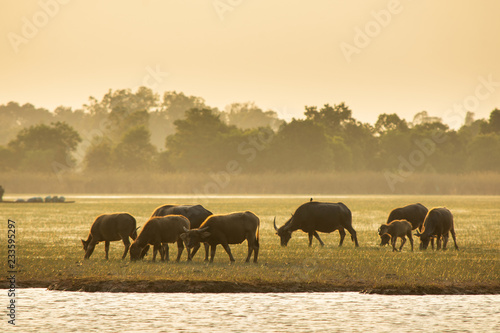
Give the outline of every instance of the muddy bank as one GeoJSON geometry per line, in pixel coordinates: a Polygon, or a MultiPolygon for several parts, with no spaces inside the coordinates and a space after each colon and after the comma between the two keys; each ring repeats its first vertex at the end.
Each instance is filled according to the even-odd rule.
{"type": "Polygon", "coordinates": [[[171,293],[271,293],[294,292],[355,292],[392,295],[423,295],[430,294],[435,295],[500,294],[500,284],[494,285],[476,285],[414,286],[399,286],[391,285],[374,287],[360,284],[354,284],[350,285],[345,283],[340,284],[322,283],[293,282],[273,283],[265,282],[245,283],[222,281],[190,281],[156,280],[152,281],[144,280],[107,280],[85,279],[64,279],[55,281],[24,281],[18,283],[17,288],[46,288],[50,290],[95,292],[136,292],[141,293],[148,292],[171,293]]]}

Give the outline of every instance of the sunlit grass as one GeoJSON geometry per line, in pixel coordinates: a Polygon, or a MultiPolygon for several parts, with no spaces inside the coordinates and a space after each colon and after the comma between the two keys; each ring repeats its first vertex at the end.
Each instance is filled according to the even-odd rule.
{"type": "MultiPolygon", "coordinates": [[[[360,247],[356,249],[347,232],[343,247],[338,247],[339,233],[320,234],[326,246],[321,248],[316,240],[308,247],[307,235],[300,231],[294,233],[288,247],[281,247],[272,225],[274,215],[280,227],[300,204],[309,200],[308,196],[284,199],[276,198],[271,199],[257,198],[207,199],[204,206],[216,214],[249,209],[261,217],[259,262],[246,264],[247,243],[230,246],[237,262],[231,265],[223,248],[218,246],[214,264],[203,263],[203,250],[199,252],[191,263],[186,263],[187,253],[183,253],[181,262],[151,262],[151,255],[141,262],[120,259],[123,248],[122,242],[111,242],[110,260],[104,260],[104,244],[98,244],[90,260],[84,260],[80,239],[87,236],[90,226],[98,214],[120,211],[127,211],[136,217],[138,225],[143,225],[156,207],[167,202],[161,199],[80,199],[75,204],[1,204],[1,220],[16,220],[18,268],[17,279],[20,284],[24,281],[54,281],[68,279],[81,279],[123,281],[148,280],[201,281],[223,281],[251,283],[317,283],[365,288],[408,288],[436,286],[493,286],[499,289],[500,271],[500,197],[488,196],[350,196],[325,198],[321,200],[345,203],[353,212],[353,225],[357,232],[360,247]],[[378,225],[384,223],[391,208],[419,201],[428,207],[447,206],[454,215],[459,251],[455,251],[451,237],[447,251],[418,251],[418,238],[414,237],[415,251],[411,252],[408,241],[401,252],[392,252],[391,247],[379,247],[378,225]]],[[[194,199],[169,200],[170,203],[196,203],[194,199]]],[[[176,245],[170,244],[170,259],[174,259],[177,253],[176,245]]],[[[0,255],[6,259],[6,246],[0,246],[0,255]]],[[[6,231],[0,236],[0,244],[6,244],[6,231]]],[[[7,261],[2,260],[3,272],[7,271],[7,261]]]]}

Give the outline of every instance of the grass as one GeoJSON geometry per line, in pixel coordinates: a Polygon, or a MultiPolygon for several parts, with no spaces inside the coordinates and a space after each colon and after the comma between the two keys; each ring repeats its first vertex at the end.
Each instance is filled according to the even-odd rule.
{"type": "MultiPolygon", "coordinates": [[[[338,247],[338,232],[320,235],[326,245],[322,249],[317,241],[309,248],[306,234],[300,231],[294,233],[288,247],[282,248],[271,224],[275,215],[279,226],[283,224],[294,210],[310,197],[292,197],[218,198],[204,199],[204,206],[215,213],[250,210],[256,213],[261,219],[259,263],[244,264],[247,248],[246,243],[230,246],[237,263],[230,265],[225,250],[218,246],[214,264],[204,263],[202,253],[198,253],[192,263],[187,263],[185,252],[181,262],[151,262],[151,257],[144,261],[131,263],[129,259],[120,260],[124,245],[120,242],[111,242],[110,260],[104,260],[104,244],[98,244],[90,260],[83,260],[80,238],[85,238],[95,217],[103,213],[127,211],[136,217],[138,225],[143,225],[156,207],[166,203],[196,203],[195,199],[126,198],[108,199],[79,198],[72,204],[1,204],[0,216],[3,221],[16,220],[16,240],[18,264],[16,278],[18,286],[48,287],[89,290],[178,291],[194,291],[205,283],[221,283],[242,284],[242,289],[275,291],[298,290],[363,290],[381,292],[394,291],[398,293],[456,292],[465,293],[500,292],[500,196],[370,196],[320,197],[321,201],[343,201],[353,212],[353,225],[357,232],[360,248],[355,248],[347,232],[343,247],[338,247]],[[392,208],[414,202],[420,202],[428,207],[447,206],[454,215],[459,251],[455,251],[451,238],[447,251],[418,251],[418,238],[414,237],[415,251],[411,253],[409,241],[400,252],[394,254],[389,246],[380,248],[377,230],[392,208]]],[[[173,243],[170,247],[170,259],[175,258],[177,250],[173,243]]],[[[0,237],[0,244],[7,244],[5,228],[0,237]]],[[[0,246],[0,256],[7,258],[6,246],[0,246]]],[[[2,261],[2,271],[7,272],[7,259],[2,261]]]]}

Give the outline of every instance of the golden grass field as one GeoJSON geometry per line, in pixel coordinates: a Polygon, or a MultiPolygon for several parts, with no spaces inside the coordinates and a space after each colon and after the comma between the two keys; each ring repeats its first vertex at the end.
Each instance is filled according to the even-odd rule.
{"type": "MultiPolygon", "coordinates": [[[[77,201],[69,204],[47,203],[0,203],[0,213],[4,226],[0,239],[0,254],[2,258],[2,271],[7,273],[7,219],[16,221],[16,249],[17,265],[16,282],[18,287],[48,287],[58,289],[98,291],[210,291],[357,291],[397,293],[500,293],[500,196],[439,196],[383,195],[314,197],[318,201],[344,202],[352,211],[354,228],[357,232],[360,248],[355,248],[348,232],[342,247],[338,248],[339,232],[320,235],[326,246],[322,248],[314,238],[312,248],[308,247],[307,233],[296,231],[287,247],[281,247],[272,224],[275,215],[279,227],[285,222],[299,205],[309,200],[310,196],[265,196],[243,197],[233,196],[197,199],[192,197],[162,198],[158,196],[85,197],[67,195],[67,200],[77,201]],[[237,262],[231,265],[225,252],[219,245],[213,265],[203,262],[203,252],[201,248],[191,263],[186,262],[187,256],[185,251],[180,262],[151,262],[151,254],[142,262],[130,262],[129,257],[122,261],[123,243],[111,242],[109,261],[104,260],[104,243],[98,244],[91,258],[85,261],[80,238],[85,238],[95,217],[104,213],[127,211],[137,218],[137,226],[143,226],[156,207],[167,203],[190,204],[200,203],[214,213],[227,213],[235,211],[251,210],[261,218],[259,263],[244,263],[247,249],[246,243],[230,246],[237,262]],[[393,252],[389,246],[380,247],[377,229],[386,219],[391,209],[418,201],[428,207],[445,206],[453,212],[459,252],[455,250],[450,236],[447,251],[418,250],[419,239],[414,237],[415,251],[411,252],[408,241],[401,252],[393,252]]],[[[176,244],[170,244],[170,258],[174,259],[177,253],[176,244]]]]}

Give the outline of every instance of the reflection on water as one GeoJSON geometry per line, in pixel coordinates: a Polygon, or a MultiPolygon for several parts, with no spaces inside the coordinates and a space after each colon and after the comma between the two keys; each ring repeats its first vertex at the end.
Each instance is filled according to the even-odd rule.
{"type": "MultiPolygon", "coordinates": [[[[24,332],[170,332],[338,332],[387,332],[391,331],[418,332],[500,332],[500,295],[447,296],[403,296],[369,295],[354,293],[313,293],[245,294],[131,293],[96,293],[49,291],[42,289],[18,289],[17,329],[24,332]]],[[[13,331],[8,325],[4,309],[0,331],[13,331]]]]}

